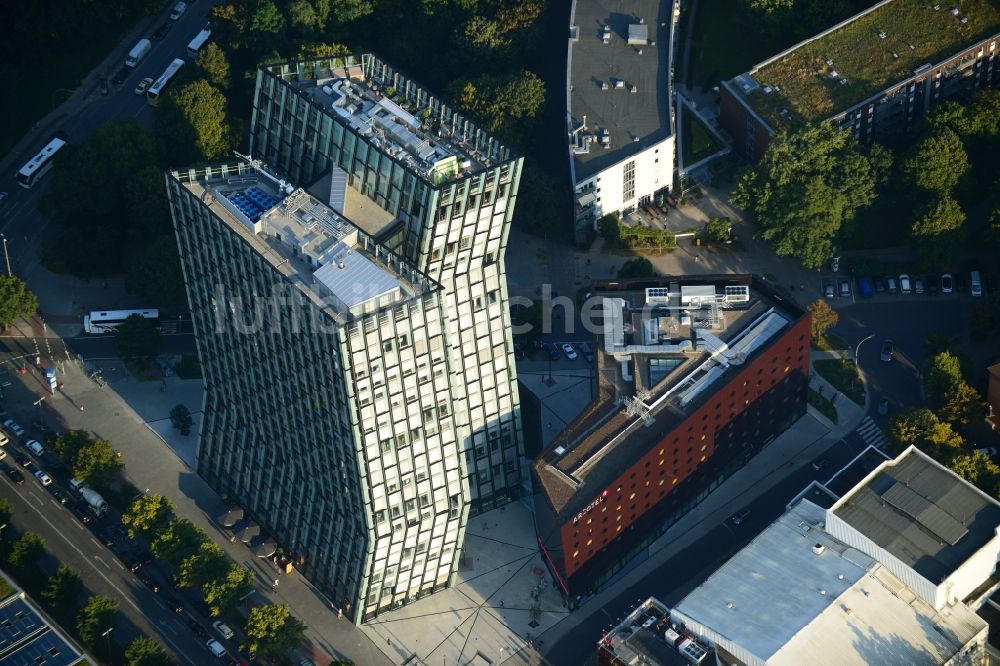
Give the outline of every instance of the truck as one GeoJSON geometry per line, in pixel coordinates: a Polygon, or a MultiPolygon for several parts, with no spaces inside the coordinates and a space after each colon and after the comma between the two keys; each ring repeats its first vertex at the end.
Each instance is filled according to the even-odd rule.
{"type": "Polygon", "coordinates": [[[135,68],[142,59],[150,52],[152,44],[149,39],[144,38],[144,39],[139,40],[129,53],[125,60],[125,65],[131,68],[135,68]]]}
{"type": "Polygon", "coordinates": [[[77,479],[71,479],[70,484],[71,488],[79,494],[81,498],[85,501],[92,513],[99,517],[103,515],[108,509],[108,504],[100,494],[85,485],[77,479]]]}

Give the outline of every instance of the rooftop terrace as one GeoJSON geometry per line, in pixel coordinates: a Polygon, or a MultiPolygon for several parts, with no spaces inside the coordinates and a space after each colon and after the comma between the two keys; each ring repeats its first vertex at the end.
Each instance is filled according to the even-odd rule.
{"type": "Polygon", "coordinates": [[[671,621],[669,608],[653,596],[631,611],[621,623],[606,633],[599,644],[600,648],[615,655],[620,661],[630,664],[647,664],[659,666],[687,666],[700,663],[711,663],[710,656],[711,651],[700,644],[671,621]]]}
{"type": "Polygon", "coordinates": [[[603,331],[595,360],[599,381],[599,396],[553,442],[534,465],[547,496],[559,516],[571,515],[706,400],[730,373],[735,373],[764,346],[801,316],[801,310],[772,293],[761,291],[750,276],[703,276],[652,281],[597,284],[594,293],[602,299],[603,331]]]}
{"type": "Polygon", "coordinates": [[[623,12],[621,3],[608,0],[577,0],[573,20],[577,38],[572,42],[570,64],[572,132],[569,143],[576,163],[576,179],[587,177],[669,136],[672,132],[670,111],[669,68],[673,0],[638,0],[628,5],[628,12],[623,12]]]}
{"type": "Polygon", "coordinates": [[[910,77],[925,64],[938,64],[980,40],[1000,32],[1000,0],[886,0],[868,12],[857,15],[829,31],[802,43],[732,80],[732,89],[743,97],[774,130],[793,128],[805,123],[827,119],[910,77]]]}
{"type": "Polygon", "coordinates": [[[374,147],[402,163],[420,177],[439,185],[459,177],[489,168],[514,157],[504,144],[446,105],[436,96],[370,54],[331,59],[266,66],[266,70],[286,82],[301,95],[362,136],[374,147]]]}
{"type": "Polygon", "coordinates": [[[412,298],[436,286],[401,259],[374,242],[368,234],[308,192],[274,179],[259,165],[255,167],[241,163],[198,170],[175,172],[174,176],[228,226],[265,257],[313,302],[341,322],[412,298]]]}

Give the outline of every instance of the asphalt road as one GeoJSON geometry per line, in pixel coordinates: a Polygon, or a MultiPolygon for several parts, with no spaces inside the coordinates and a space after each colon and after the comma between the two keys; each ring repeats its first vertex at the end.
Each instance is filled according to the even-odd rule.
{"type": "MultiPolygon", "coordinates": [[[[83,581],[86,594],[102,594],[120,603],[120,618],[114,629],[115,640],[125,646],[137,636],[144,635],[156,638],[182,663],[206,662],[204,641],[187,624],[184,618],[165,605],[161,597],[147,589],[134,574],[126,570],[115,554],[108,549],[65,507],[56,501],[48,490],[44,488],[32,473],[42,463],[33,458],[32,466],[24,470],[13,459],[13,454],[9,453],[1,465],[4,478],[0,480],[0,496],[11,502],[14,510],[11,522],[19,533],[32,531],[44,539],[47,552],[61,565],[65,565],[79,573],[83,581]],[[23,485],[17,486],[8,478],[6,472],[13,465],[23,472],[25,479],[23,485]]],[[[110,518],[95,523],[100,531],[111,524],[110,518]]],[[[6,449],[17,448],[22,455],[27,452],[11,442],[6,449]]],[[[8,531],[4,536],[10,538],[8,531]]]]}
{"type": "Polygon", "coordinates": [[[582,664],[596,664],[596,646],[602,631],[615,624],[644,599],[654,595],[668,605],[675,604],[784,512],[785,506],[813,480],[826,481],[867,446],[862,439],[853,433],[821,457],[827,462],[819,472],[809,464],[803,466],[778,485],[747,506],[752,511],[744,522],[735,527],[728,519],[715,526],[699,540],[637,583],[621,590],[613,603],[596,610],[585,605],[585,611],[594,613],[559,641],[541,646],[542,656],[554,666],[578,666],[582,664]]]}

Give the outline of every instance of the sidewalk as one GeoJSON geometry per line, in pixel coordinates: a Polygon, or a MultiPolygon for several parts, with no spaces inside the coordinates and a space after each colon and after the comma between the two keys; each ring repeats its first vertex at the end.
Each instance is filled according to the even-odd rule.
{"type": "MultiPolygon", "coordinates": [[[[46,406],[58,414],[61,428],[83,429],[110,440],[124,453],[125,474],[137,488],[165,495],[175,504],[178,515],[191,519],[236,561],[247,566],[257,577],[258,585],[251,602],[255,605],[266,603],[289,603],[293,613],[307,624],[306,640],[302,656],[308,656],[316,663],[329,663],[330,659],[347,658],[358,664],[379,666],[390,663],[362,632],[330,610],[329,603],[297,573],[279,574],[268,560],[257,558],[241,543],[231,543],[228,535],[214,521],[228,508],[218,495],[172,449],[192,451],[195,435],[183,437],[163,420],[175,404],[186,403],[192,411],[200,411],[201,382],[169,378],[164,391],[160,392],[161,382],[142,382],[105,369],[110,384],[103,389],[87,378],[77,363],[67,363],[64,372],[65,389],[45,401],[46,406]],[[270,592],[270,582],[277,578],[281,581],[275,594],[270,592]],[[172,444],[168,447],[153,426],[172,444]],[[154,422],[150,426],[144,418],[154,422]]],[[[25,383],[33,392],[42,390],[39,383],[29,381],[25,383]]]]}

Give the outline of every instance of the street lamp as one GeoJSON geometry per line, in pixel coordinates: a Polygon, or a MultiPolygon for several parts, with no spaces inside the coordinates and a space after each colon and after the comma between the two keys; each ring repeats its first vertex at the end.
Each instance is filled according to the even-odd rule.
{"type": "Polygon", "coordinates": [[[860,348],[864,342],[865,342],[876,336],[874,333],[866,337],[861,340],[856,347],[855,356],[855,360],[856,364],[860,367],[859,360],[859,354],[860,348]]]}
{"type": "Polygon", "coordinates": [[[0,238],[2,238],[4,253],[4,255],[8,276],[12,276],[12,272],[7,248],[7,240],[4,234],[0,233],[0,238]]]}
{"type": "Polygon", "coordinates": [[[106,643],[107,655],[109,659],[111,655],[110,640],[110,635],[113,631],[113,627],[110,627],[102,633],[100,636],[106,638],[106,643]]]}

